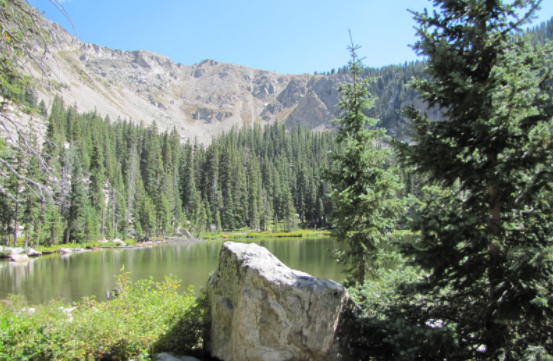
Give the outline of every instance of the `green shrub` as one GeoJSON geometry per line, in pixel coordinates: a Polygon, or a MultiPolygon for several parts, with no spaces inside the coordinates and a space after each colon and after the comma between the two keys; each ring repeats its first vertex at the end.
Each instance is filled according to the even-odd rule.
{"type": "Polygon", "coordinates": [[[107,302],[99,302],[92,298],[86,298],[80,303],[69,306],[57,301],[36,307],[35,312],[30,312],[25,299],[21,296],[12,295],[0,304],[0,360],[113,360],[148,359],[154,348],[166,351],[185,351],[199,348],[201,342],[202,314],[191,289],[182,295],[177,292],[178,283],[174,277],[167,277],[164,282],[157,283],[150,279],[131,282],[126,273],[118,277],[118,286],[120,292],[115,300],[107,302]],[[77,307],[69,314],[63,311],[70,307],[77,307]],[[182,326],[186,327],[186,332],[175,332],[182,326]],[[174,339],[185,335],[185,339],[174,339]]]}

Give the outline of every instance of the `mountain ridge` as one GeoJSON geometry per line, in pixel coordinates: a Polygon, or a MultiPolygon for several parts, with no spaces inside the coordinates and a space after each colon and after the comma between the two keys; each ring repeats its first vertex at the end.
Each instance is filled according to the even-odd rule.
{"type": "Polygon", "coordinates": [[[304,124],[315,130],[326,130],[333,126],[332,121],[338,114],[338,85],[349,78],[347,74],[321,75],[286,75],[208,59],[193,65],[176,64],[169,58],[146,50],[124,51],[82,42],[55,23],[47,21],[46,25],[51,36],[50,55],[46,57],[49,78],[53,86],[38,88],[39,98],[50,104],[55,95],[61,96],[67,105],[75,104],[80,111],[95,111],[102,115],[147,124],[155,121],[162,131],[176,127],[183,140],[196,137],[202,142],[209,142],[212,137],[232,128],[257,123],[268,124],[284,121],[287,125],[304,124]]]}
{"type": "MultiPolygon", "coordinates": [[[[123,51],[83,42],[55,23],[45,19],[45,26],[51,36],[51,54],[46,60],[50,70],[48,75],[54,87],[39,89],[39,97],[49,103],[59,94],[67,104],[76,105],[79,111],[95,111],[112,119],[124,119],[148,125],[155,121],[161,130],[176,128],[183,140],[197,138],[200,142],[209,143],[212,138],[236,126],[282,122],[289,127],[299,124],[321,132],[333,128],[332,120],[340,116],[338,86],[351,80],[345,68],[338,68],[337,73],[286,75],[259,69],[207,59],[192,65],[177,64],[168,57],[145,50],[123,51]]],[[[374,108],[366,111],[366,115],[379,119],[379,125],[387,129],[388,134],[401,137],[405,133],[406,123],[398,110],[407,105],[414,105],[425,112],[431,120],[441,119],[443,112],[436,108],[428,109],[413,90],[405,86],[413,75],[423,75],[424,62],[420,61],[377,68],[364,68],[364,76],[374,80],[367,85],[375,101],[374,108]]],[[[531,40],[534,45],[552,38],[553,19],[525,31],[532,35],[531,40]]]]}

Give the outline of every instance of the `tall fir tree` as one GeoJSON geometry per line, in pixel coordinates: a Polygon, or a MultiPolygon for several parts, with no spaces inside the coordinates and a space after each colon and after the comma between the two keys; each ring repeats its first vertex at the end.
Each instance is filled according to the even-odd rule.
{"type": "Polygon", "coordinates": [[[89,177],[90,181],[88,190],[91,208],[94,208],[97,217],[92,217],[90,222],[97,219],[101,223],[94,226],[93,224],[91,229],[95,230],[94,233],[94,237],[98,233],[95,229],[99,229],[103,240],[105,237],[105,221],[104,182],[105,178],[104,157],[102,147],[97,139],[94,143],[92,150],[90,169],[90,175],[89,177]]]}
{"type": "Polygon", "coordinates": [[[67,224],[65,238],[65,243],[74,242],[79,243],[85,239],[85,227],[88,209],[88,203],[83,181],[83,175],[80,160],[76,152],[72,152],[72,160],[71,185],[69,193],[69,201],[66,218],[67,220],[67,224]]]}
{"type": "Polygon", "coordinates": [[[389,235],[398,216],[402,211],[402,202],[394,196],[399,186],[394,174],[385,168],[385,163],[391,156],[389,151],[380,147],[385,133],[384,129],[375,127],[377,120],[366,117],[362,111],[372,108],[374,100],[370,98],[366,86],[367,80],[361,80],[362,64],[356,53],[359,47],[352,44],[349,48],[352,57],[348,67],[353,82],[339,87],[342,98],[339,105],[345,114],[338,122],[339,126],[336,142],[342,145],[342,151],[332,153],[333,167],[326,172],[326,179],[332,184],[331,196],[334,208],[332,215],[333,234],[337,240],[348,245],[337,251],[338,260],[347,266],[348,282],[362,285],[368,276],[377,277],[377,271],[381,266],[385,248],[389,241],[389,235]]]}
{"type": "MultiPolygon", "coordinates": [[[[397,306],[390,309],[390,316],[403,321],[387,322],[410,332],[411,338],[404,334],[398,341],[402,350],[392,347],[394,354],[384,359],[468,360],[546,360],[553,356],[553,246],[553,215],[551,211],[553,162],[551,140],[553,127],[552,51],[551,45],[535,50],[519,32],[519,28],[531,18],[540,1],[442,0],[434,3],[441,11],[434,13],[414,13],[420,39],[414,46],[415,51],[428,58],[426,77],[415,78],[411,85],[430,106],[437,106],[445,110],[445,119],[433,122],[412,106],[403,112],[413,123],[413,142],[397,144],[401,160],[428,177],[425,204],[413,217],[412,230],[419,233],[419,242],[404,247],[404,254],[428,275],[402,287],[397,306]],[[517,11],[527,11],[520,17],[517,11]]],[[[396,337],[403,332],[395,329],[396,337]]]]}

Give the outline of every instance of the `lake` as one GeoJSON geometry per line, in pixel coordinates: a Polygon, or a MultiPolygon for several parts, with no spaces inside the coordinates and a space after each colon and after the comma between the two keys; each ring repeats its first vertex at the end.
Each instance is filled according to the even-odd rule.
{"type": "MultiPolygon", "coordinates": [[[[43,256],[22,264],[10,263],[6,260],[0,260],[0,299],[5,299],[9,293],[25,294],[30,304],[43,303],[55,298],[61,298],[68,302],[79,301],[85,296],[95,296],[97,300],[105,300],[106,291],[115,287],[116,281],[115,277],[124,265],[124,272],[130,272],[131,280],[136,280],[151,277],[156,281],[162,281],[165,275],[176,275],[181,282],[181,289],[185,290],[191,284],[197,289],[205,285],[210,273],[215,270],[223,240],[194,243],[172,243],[147,249],[106,249],[95,252],[86,252],[62,256],[56,254],[43,256]]],[[[343,267],[334,260],[328,250],[338,248],[337,241],[328,237],[320,238],[281,238],[261,240],[242,240],[248,243],[254,242],[265,247],[289,267],[306,272],[314,276],[339,281],[344,280],[343,267]]]]}

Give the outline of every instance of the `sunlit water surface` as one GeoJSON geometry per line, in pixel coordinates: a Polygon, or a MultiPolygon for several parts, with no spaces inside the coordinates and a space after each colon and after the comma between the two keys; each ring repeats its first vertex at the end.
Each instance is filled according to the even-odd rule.
{"type": "MultiPolygon", "coordinates": [[[[176,243],[145,249],[113,249],[62,256],[56,254],[43,256],[22,264],[10,263],[6,260],[0,260],[0,299],[4,299],[11,293],[25,295],[31,304],[43,303],[56,298],[61,298],[68,302],[79,301],[85,296],[94,296],[99,300],[105,300],[106,291],[115,287],[116,281],[115,277],[124,265],[124,272],[129,272],[132,281],[151,277],[156,281],[162,281],[166,275],[174,275],[180,280],[183,291],[189,284],[197,288],[205,286],[210,273],[215,270],[223,240],[198,243],[176,243]]],[[[339,248],[335,240],[326,238],[283,238],[254,241],[258,244],[265,247],[289,267],[306,272],[314,276],[339,281],[343,279],[342,267],[335,262],[329,250],[339,248]]],[[[244,240],[249,243],[255,240],[244,240]]]]}

